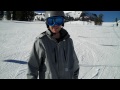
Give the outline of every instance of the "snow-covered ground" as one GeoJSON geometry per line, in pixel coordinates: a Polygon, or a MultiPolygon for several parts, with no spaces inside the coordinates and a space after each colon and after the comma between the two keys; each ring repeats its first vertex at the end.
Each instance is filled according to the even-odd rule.
{"type": "MultiPolygon", "coordinates": [[[[112,24],[116,24],[113,22],[104,22],[102,26],[96,26],[92,23],[90,23],[79,21],[75,21],[77,22],[69,22],[65,23],[65,27],[64,27],[69,33],[74,42],[75,50],[77,54],[79,60],[80,68],[79,79],[120,79],[120,23],[118,27],[112,24]]],[[[35,38],[42,32],[46,30],[46,27],[44,23],[39,21],[33,22],[12,21],[11,21],[0,21],[0,79],[26,79],[27,67],[27,63],[35,38]]]]}

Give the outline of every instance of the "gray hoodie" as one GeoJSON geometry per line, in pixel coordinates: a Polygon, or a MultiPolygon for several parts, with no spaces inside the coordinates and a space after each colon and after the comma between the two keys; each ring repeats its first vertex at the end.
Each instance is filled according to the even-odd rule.
{"type": "Polygon", "coordinates": [[[43,79],[78,79],[79,69],[79,64],[78,59],[74,50],[73,42],[70,36],[66,30],[62,28],[60,31],[61,38],[57,41],[56,39],[52,38],[52,33],[48,30],[40,34],[36,39],[34,43],[32,51],[28,62],[28,66],[27,79],[38,79],[36,78],[43,79]]]}

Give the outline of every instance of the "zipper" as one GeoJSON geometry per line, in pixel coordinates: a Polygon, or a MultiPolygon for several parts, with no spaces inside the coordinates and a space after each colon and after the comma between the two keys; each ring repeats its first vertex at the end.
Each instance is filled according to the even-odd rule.
{"type": "Polygon", "coordinates": [[[57,63],[57,60],[56,51],[54,47],[55,57],[55,63],[57,63]]]}
{"type": "Polygon", "coordinates": [[[59,58],[58,54],[59,50],[59,43],[57,43],[57,50],[58,62],[57,61],[58,69],[58,78],[60,78],[59,73],[60,75],[59,68],[59,58]]]}
{"type": "Polygon", "coordinates": [[[58,77],[60,80],[60,71],[59,73],[60,67],[59,69],[60,65],[59,66],[60,62],[59,63],[60,60],[58,52],[59,54],[59,49],[60,43],[61,42],[57,43],[57,53],[58,59],[57,59],[58,71],[58,77]]]}
{"type": "Polygon", "coordinates": [[[65,48],[63,49],[64,51],[65,63],[66,61],[66,55],[65,48]]]}

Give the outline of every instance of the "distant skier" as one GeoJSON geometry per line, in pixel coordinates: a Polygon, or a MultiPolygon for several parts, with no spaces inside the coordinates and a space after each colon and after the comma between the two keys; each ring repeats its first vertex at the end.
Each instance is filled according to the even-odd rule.
{"type": "Polygon", "coordinates": [[[116,26],[118,26],[118,18],[115,19],[116,23],[116,26]]]}
{"type": "Polygon", "coordinates": [[[27,78],[30,79],[66,79],[78,79],[79,69],[79,62],[75,52],[73,42],[68,33],[63,27],[64,25],[64,12],[62,11],[46,11],[45,15],[46,21],[46,25],[48,29],[49,30],[47,30],[39,35],[36,39],[34,43],[33,47],[28,63],[28,69],[27,78]]]}
{"type": "Polygon", "coordinates": [[[118,23],[116,23],[116,26],[118,26],[118,23]]]}

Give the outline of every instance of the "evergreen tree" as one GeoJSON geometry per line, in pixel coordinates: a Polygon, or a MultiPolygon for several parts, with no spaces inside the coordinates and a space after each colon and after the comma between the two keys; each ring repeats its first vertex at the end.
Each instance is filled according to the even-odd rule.
{"type": "Polygon", "coordinates": [[[29,11],[29,12],[28,16],[29,14],[28,19],[30,21],[34,20],[35,13],[33,12],[35,11],[29,11]]]}
{"type": "Polygon", "coordinates": [[[34,19],[34,11],[13,11],[13,20],[26,21],[30,21],[34,19]]]}
{"type": "Polygon", "coordinates": [[[84,13],[85,12],[81,13],[80,17],[82,17],[82,21],[85,21],[85,18],[83,18],[87,15],[84,13]]]}
{"type": "Polygon", "coordinates": [[[11,11],[6,11],[6,14],[7,18],[6,16],[7,20],[9,20],[11,19],[11,11]]]}
{"type": "Polygon", "coordinates": [[[13,20],[16,20],[16,11],[13,11],[13,20]]]}
{"type": "Polygon", "coordinates": [[[16,11],[15,18],[16,20],[21,21],[22,21],[22,17],[23,17],[22,11],[16,11]]]}
{"type": "Polygon", "coordinates": [[[98,21],[98,25],[102,25],[103,19],[103,14],[99,14],[98,21]]]}
{"type": "Polygon", "coordinates": [[[94,15],[95,17],[94,21],[95,25],[102,25],[103,19],[103,14],[99,14],[99,15],[98,17],[95,13],[94,15]]]}
{"type": "Polygon", "coordinates": [[[97,25],[98,23],[98,18],[96,14],[92,14],[95,16],[94,20],[94,24],[97,25]]]}
{"type": "Polygon", "coordinates": [[[2,20],[4,15],[4,11],[0,11],[0,20],[2,20]]]}

